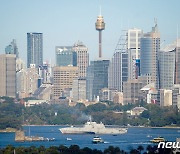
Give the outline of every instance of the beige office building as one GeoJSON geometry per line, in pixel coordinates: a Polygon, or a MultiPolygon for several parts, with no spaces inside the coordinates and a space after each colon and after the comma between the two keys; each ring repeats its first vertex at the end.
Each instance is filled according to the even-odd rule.
{"type": "Polygon", "coordinates": [[[0,74],[1,72],[0,79],[0,96],[16,97],[16,55],[12,54],[3,54],[1,55],[0,56],[0,74]]]}
{"type": "Polygon", "coordinates": [[[30,68],[24,69],[20,70],[22,71],[17,72],[17,91],[19,98],[31,97],[34,93],[36,89],[37,91],[38,85],[38,70],[35,66],[34,64],[30,64],[30,68]]]}
{"type": "Polygon", "coordinates": [[[57,99],[62,96],[62,92],[67,88],[72,88],[73,86],[73,80],[78,77],[78,67],[70,66],[57,66],[53,67],[53,98],[56,99],[57,99]]]}
{"type": "Polygon", "coordinates": [[[160,106],[171,106],[172,104],[172,90],[162,89],[160,89],[160,106]]]}
{"type": "Polygon", "coordinates": [[[124,89],[123,94],[123,99],[124,105],[129,104],[134,104],[139,102],[141,98],[142,94],[141,93],[141,88],[143,87],[143,83],[138,81],[138,79],[134,79],[130,80],[126,81],[128,82],[124,82],[123,89],[124,89]]]}

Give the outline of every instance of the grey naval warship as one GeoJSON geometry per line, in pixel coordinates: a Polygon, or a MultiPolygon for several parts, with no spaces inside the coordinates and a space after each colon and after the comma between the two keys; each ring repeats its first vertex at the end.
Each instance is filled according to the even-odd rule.
{"type": "Polygon", "coordinates": [[[98,124],[99,123],[93,122],[91,120],[87,122],[86,122],[84,126],[82,127],[74,127],[74,126],[63,128],[58,129],[60,130],[62,134],[113,134],[111,135],[122,134],[127,133],[127,128],[114,128],[110,127],[110,128],[105,127],[105,126],[102,122],[98,124]]]}

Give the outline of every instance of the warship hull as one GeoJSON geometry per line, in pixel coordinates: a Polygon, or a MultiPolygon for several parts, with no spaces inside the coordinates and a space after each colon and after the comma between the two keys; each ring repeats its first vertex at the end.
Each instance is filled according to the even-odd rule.
{"type": "Polygon", "coordinates": [[[72,127],[74,126],[63,128],[58,129],[60,130],[62,134],[111,134],[115,135],[118,134],[122,134],[127,133],[127,129],[125,128],[106,128],[103,123],[97,124],[99,123],[93,122],[88,122],[82,127],[72,127]]]}

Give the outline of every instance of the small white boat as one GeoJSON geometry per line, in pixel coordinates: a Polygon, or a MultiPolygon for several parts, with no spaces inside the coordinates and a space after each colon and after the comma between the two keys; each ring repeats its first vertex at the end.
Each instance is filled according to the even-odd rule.
{"type": "Polygon", "coordinates": [[[67,141],[71,141],[72,139],[71,138],[67,138],[67,141]]]}
{"type": "Polygon", "coordinates": [[[96,144],[99,143],[104,143],[104,141],[102,140],[103,139],[97,136],[95,136],[92,141],[92,143],[96,144]]]}
{"type": "Polygon", "coordinates": [[[151,137],[153,136],[147,135],[148,138],[151,137]]]}

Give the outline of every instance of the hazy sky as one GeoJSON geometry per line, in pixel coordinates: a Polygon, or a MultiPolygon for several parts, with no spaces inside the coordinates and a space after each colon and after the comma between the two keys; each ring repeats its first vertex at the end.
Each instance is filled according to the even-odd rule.
{"type": "Polygon", "coordinates": [[[157,18],[159,30],[161,34],[161,40],[165,40],[166,44],[170,43],[176,39],[177,35],[177,24],[180,28],[180,0],[0,0],[0,54],[4,53],[5,47],[14,39],[16,39],[20,55],[21,58],[26,61],[27,49],[27,32],[43,32],[44,54],[44,60],[50,60],[54,61],[55,57],[55,46],[72,45],[79,40],[81,41],[89,48],[90,58],[92,60],[98,57],[98,33],[95,29],[95,24],[97,16],[99,13],[99,7],[101,4],[102,12],[106,24],[106,28],[103,32],[103,49],[103,58],[111,58],[121,33],[121,31],[130,28],[139,28],[146,32],[150,31],[152,26],[154,26],[154,18],[157,18]]]}

